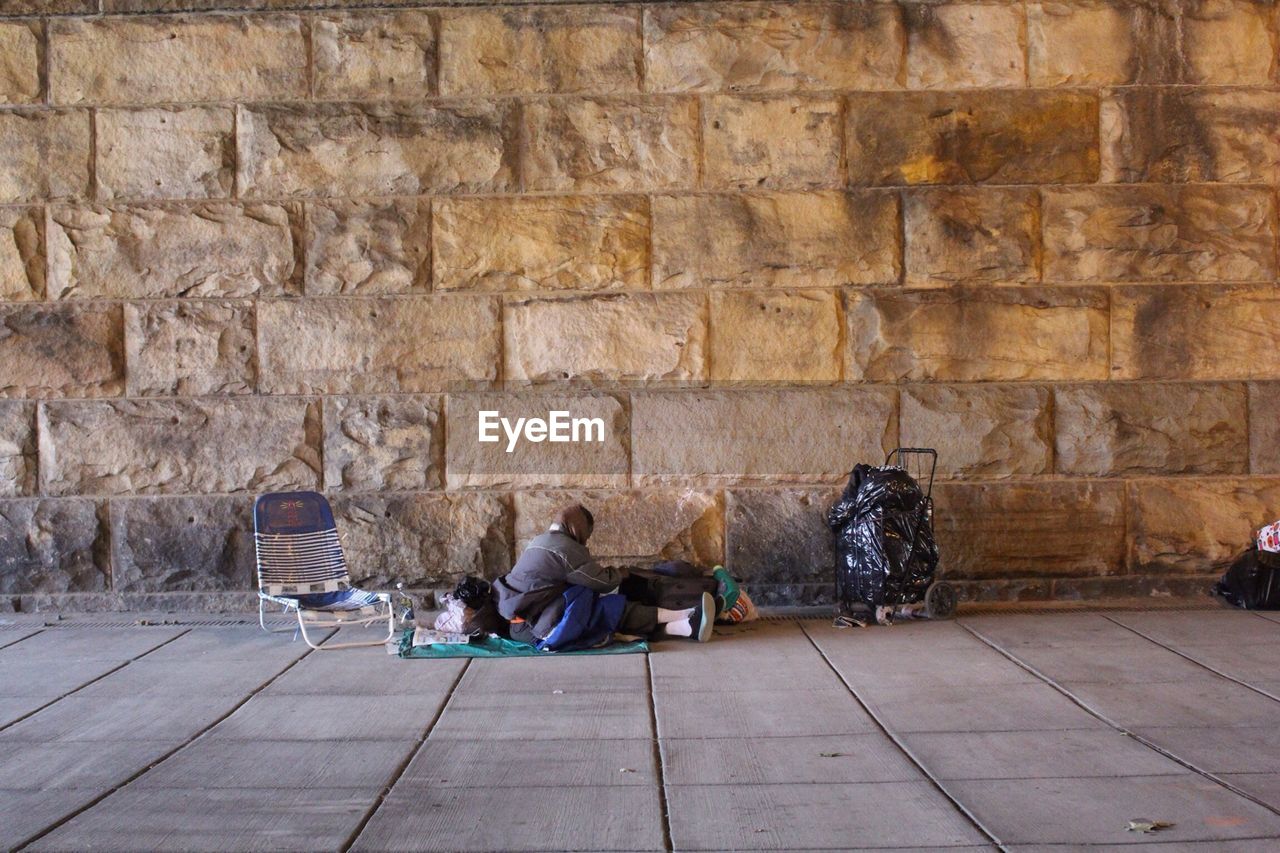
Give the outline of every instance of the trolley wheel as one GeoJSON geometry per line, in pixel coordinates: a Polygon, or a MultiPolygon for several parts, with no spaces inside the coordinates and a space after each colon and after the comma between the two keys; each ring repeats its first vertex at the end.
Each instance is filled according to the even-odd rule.
{"type": "Polygon", "coordinates": [[[954,587],[945,581],[935,581],[927,588],[924,600],[926,616],[931,619],[949,619],[955,616],[957,608],[957,595],[954,587]]]}

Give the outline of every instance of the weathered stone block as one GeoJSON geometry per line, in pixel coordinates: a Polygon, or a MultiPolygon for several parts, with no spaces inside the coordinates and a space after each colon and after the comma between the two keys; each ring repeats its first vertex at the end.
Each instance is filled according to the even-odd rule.
{"type": "Polygon", "coordinates": [[[335,397],[324,400],[325,443],[324,447],[325,485],[328,490],[363,491],[414,490],[442,488],[444,431],[441,421],[442,401],[438,396],[424,397],[335,397]]]}
{"type": "Polygon", "coordinates": [[[978,280],[1012,283],[1037,280],[1038,276],[1040,218],[1038,193],[1033,189],[982,188],[978,189],[942,189],[912,192],[907,195],[904,206],[906,284],[917,287],[944,286],[957,281],[978,280]]]}
{"type": "Polygon", "coordinates": [[[1050,473],[1053,432],[1050,419],[1048,389],[1034,386],[965,386],[924,386],[902,390],[900,401],[900,439],[903,446],[935,448],[938,452],[936,476],[943,479],[993,479],[1050,473]]]}
{"type": "Polygon", "coordinates": [[[221,591],[250,589],[256,584],[252,503],[247,497],[169,497],[161,498],[130,498],[110,501],[112,588],[113,592],[221,591]]]}
{"type": "Polygon", "coordinates": [[[118,305],[101,305],[84,308],[56,307],[30,305],[26,307],[0,307],[0,363],[6,366],[0,376],[0,397],[91,397],[120,395],[124,389],[124,364],[122,308],[118,305]]]}
{"type": "Polygon", "coordinates": [[[408,298],[262,301],[258,306],[260,389],[266,393],[359,393],[436,391],[452,383],[495,380],[499,358],[498,313],[494,299],[449,295],[408,298]]]}
{"type": "Polygon", "coordinates": [[[435,92],[437,55],[435,15],[428,11],[412,10],[401,12],[353,12],[336,15],[324,15],[314,19],[312,32],[315,73],[315,94],[323,98],[350,98],[421,97],[435,92]]]}
{"type": "Polygon", "coordinates": [[[1118,0],[1114,2],[1040,2],[1027,4],[1028,72],[1031,86],[1119,84],[1176,82],[1180,77],[1176,7],[1170,3],[1131,3],[1118,0]]]}
{"type": "Polygon", "coordinates": [[[1045,255],[1044,277],[1054,281],[1181,280],[1232,281],[1271,280],[1276,276],[1275,243],[1276,214],[1273,194],[1262,188],[1219,186],[1129,186],[1044,190],[1042,196],[1045,255]]]}
{"type": "Polygon", "coordinates": [[[593,98],[531,102],[523,106],[527,143],[521,159],[525,190],[540,191],[657,190],[693,187],[697,173],[698,105],[694,99],[658,97],[641,100],[593,98]]]}
{"type": "Polygon", "coordinates": [[[504,290],[573,290],[642,289],[647,286],[649,259],[649,204],[643,197],[609,196],[584,198],[552,197],[441,200],[435,205],[434,261],[436,286],[441,289],[504,290]],[[502,240],[492,240],[493,234],[502,234],[502,240]]]}
{"type": "Polygon", "coordinates": [[[566,487],[589,488],[626,487],[628,483],[630,448],[629,415],[626,401],[607,394],[543,393],[450,394],[446,405],[448,429],[446,482],[449,489],[478,486],[505,487],[566,487]],[[571,419],[598,419],[604,428],[595,425],[583,426],[578,441],[560,442],[520,440],[512,446],[502,428],[493,429],[496,441],[480,442],[480,411],[494,412],[507,419],[514,431],[520,418],[550,419],[550,411],[568,412],[571,419]]]}
{"type": "Polygon", "coordinates": [[[1280,181],[1280,92],[1252,90],[1135,88],[1115,90],[1102,106],[1102,180],[1125,183],[1156,181],[1258,182],[1269,183],[1280,181]]]}
{"type": "Polygon", "coordinates": [[[1276,324],[1280,322],[1280,291],[1272,284],[1223,286],[1134,286],[1114,288],[1112,298],[1112,371],[1115,379],[1267,379],[1280,375],[1280,350],[1276,346],[1276,324]]]}
{"type": "Polygon", "coordinates": [[[632,469],[635,485],[654,485],[687,481],[753,483],[841,482],[855,461],[883,459],[885,451],[896,444],[897,426],[894,393],[888,389],[789,389],[749,391],[676,391],[633,394],[633,446],[632,469]]]}
{"type": "Polygon", "coordinates": [[[15,594],[77,592],[101,592],[109,587],[109,569],[105,507],[89,500],[42,500],[0,500],[0,594],[15,594]]]}
{"type": "Polygon", "coordinates": [[[1260,382],[1248,384],[1248,407],[1250,472],[1256,474],[1280,474],[1280,382],[1260,382]]]}
{"type": "Polygon", "coordinates": [[[507,499],[494,495],[472,493],[459,495],[430,494],[397,496],[339,496],[333,501],[339,529],[345,537],[344,548],[355,575],[366,579],[369,586],[379,589],[400,581],[409,587],[453,588],[466,574],[492,579],[506,573],[511,567],[511,512],[507,499]]]}
{"type": "Polygon", "coordinates": [[[539,381],[579,379],[616,381],[639,380],[684,380],[705,378],[706,300],[701,294],[666,293],[662,294],[631,293],[563,298],[538,298],[509,301],[504,308],[503,329],[506,379],[539,381]]]}
{"type": "Polygon", "coordinates": [[[941,483],[934,487],[935,508],[934,527],[947,576],[958,579],[991,577],[1109,575],[1123,571],[1125,546],[1124,484],[1117,482],[1051,482],[986,484],[941,483]]]}
{"type": "Polygon", "coordinates": [[[36,491],[37,460],[36,451],[35,403],[4,401],[0,403],[0,497],[16,497],[34,495],[36,491]]]}
{"type": "Polygon", "coordinates": [[[515,112],[509,103],[474,104],[445,107],[408,104],[273,106],[240,107],[237,121],[239,190],[245,196],[316,195],[409,195],[436,193],[514,190],[515,112]]]}
{"type": "Polygon", "coordinates": [[[836,99],[754,98],[714,96],[706,99],[703,123],[703,179],[706,187],[716,189],[745,189],[758,187],[807,189],[837,187],[841,180],[840,170],[841,148],[840,105],[836,99]]]}
{"type": "Polygon", "coordinates": [[[644,13],[646,88],[653,91],[775,91],[897,88],[902,72],[905,37],[900,10],[890,5],[711,3],[691,3],[648,7],[644,13]]]}
{"type": "Polygon", "coordinates": [[[1005,288],[957,286],[945,289],[853,292],[847,293],[847,378],[877,381],[926,380],[979,381],[998,380],[1107,379],[1108,300],[1105,289],[1005,288]]]}
{"type": "Polygon", "coordinates": [[[358,294],[363,295],[422,292],[430,290],[431,242],[431,204],[423,198],[380,201],[333,201],[308,203],[306,210],[307,257],[306,266],[306,291],[308,295],[358,294]]]}
{"type": "Polygon", "coordinates": [[[125,343],[127,370],[126,393],[131,396],[193,396],[252,392],[256,385],[256,351],[253,308],[249,302],[194,301],[124,305],[125,343]]]}
{"type": "Polygon", "coordinates": [[[1055,388],[1056,461],[1058,473],[1092,476],[1160,474],[1241,474],[1246,472],[1248,449],[1245,388],[1241,385],[1141,384],[1128,383],[1055,388]]]}
{"type": "Polygon", "coordinates": [[[1005,184],[1091,182],[1098,178],[1098,99],[1090,93],[1045,91],[992,91],[981,93],[911,92],[849,95],[847,99],[846,126],[846,156],[851,185],[984,183],[1005,184]]]}
{"type": "Polygon", "coordinates": [[[140,17],[58,18],[50,22],[49,74],[54,104],[140,104],[202,101],[306,98],[307,94],[307,50],[302,20],[293,15],[264,16],[140,17]]]}
{"type": "MultiPolygon", "coordinates": [[[[735,489],[726,493],[726,567],[737,578],[748,584],[753,601],[757,601],[756,586],[764,584],[831,584],[836,563],[835,538],[826,523],[827,512],[840,496],[840,489],[735,489]]],[[[862,461],[880,462],[882,457],[862,461]]]]}
{"type": "Polygon", "coordinates": [[[314,489],[319,486],[321,462],[321,419],[318,405],[306,399],[240,399],[64,402],[44,403],[39,412],[40,482],[45,494],[175,494],[314,489]]]}
{"type": "Polygon", "coordinates": [[[40,67],[42,33],[40,25],[34,22],[16,21],[0,23],[0,103],[15,104],[25,104],[37,102],[41,98],[40,67]]]}
{"type": "Polygon", "coordinates": [[[633,92],[638,89],[640,74],[640,32],[638,8],[553,8],[461,10],[442,14],[440,58],[440,91],[446,95],[484,95],[517,92],[633,92]]]}
{"type": "Polygon", "coordinates": [[[179,206],[167,205],[56,207],[49,210],[50,281],[49,296],[56,299],[86,298],[228,297],[290,293],[301,290],[299,271],[301,212],[295,205],[208,203],[179,206]]]}
{"type": "Polygon", "coordinates": [[[593,513],[595,525],[589,544],[592,554],[609,562],[644,563],[668,559],[683,559],[700,566],[710,566],[724,561],[724,524],[722,502],[718,493],[692,490],[625,490],[621,491],[521,492],[515,494],[515,536],[518,553],[535,536],[545,531],[559,509],[573,503],[581,503],[593,513]]]}
{"type": "Polygon", "coordinates": [[[1211,84],[1269,84],[1274,82],[1277,69],[1277,40],[1274,4],[1266,0],[1190,0],[1185,5],[1182,17],[1183,49],[1188,65],[1185,82],[1211,84]]]}
{"type": "Polygon", "coordinates": [[[905,6],[904,11],[908,38],[907,71],[908,85],[913,88],[941,88],[1021,86],[1026,84],[1024,11],[1021,4],[983,4],[957,2],[934,5],[914,4],[905,6]]]}
{"type": "Polygon", "coordinates": [[[1220,571],[1251,544],[1258,527],[1280,517],[1280,482],[1275,479],[1238,479],[1216,480],[1196,478],[1187,480],[1138,480],[1128,484],[1130,546],[1128,557],[1131,570],[1185,573],[1220,571]]]}
{"type": "Polygon", "coordinates": [[[86,197],[89,191],[90,159],[92,146],[89,111],[30,110],[0,112],[0,203],[86,197]]]}
{"type": "Polygon", "coordinates": [[[131,110],[117,109],[99,110],[96,115],[97,197],[102,200],[117,198],[227,198],[232,191],[236,153],[234,112],[230,107],[174,107],[131,110]]]}
{"type": "Polygon", "coordinates": [[[0,209],[0,301],[44,300],[46,285],[43,215],[41,209],[0,209]]]}
{"type": "Polygon", "coordinates": [[[711,294],[710,317],[710,378],[714,380],[789,381],[834,381],[840,378],[842,358],[842,342],[838,295],[832,290],[780,292],[719,292],[711,294]]]}
{"type": "Polygon", "coordinates": [[[900,239],[897,198],[886,192],[800,192],[758,194],[658,196],[652,200],[654,287],[663,288],[734,286],[763,287],[839,286],[853,284],[896,283],[899,277],[900,239]]]}

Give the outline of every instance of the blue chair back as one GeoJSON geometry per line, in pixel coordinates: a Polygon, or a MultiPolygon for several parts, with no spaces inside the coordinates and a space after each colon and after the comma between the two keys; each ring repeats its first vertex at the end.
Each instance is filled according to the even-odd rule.
{"type": "Polygon", "coordinates": [[[297,595],[334,591],[349,588],[349,574],[330,505],[324,496],[314,492],[303,491],[266,494],[258,497],[254,505],[256,561],[260,589],[270,595],[297,595]]]}

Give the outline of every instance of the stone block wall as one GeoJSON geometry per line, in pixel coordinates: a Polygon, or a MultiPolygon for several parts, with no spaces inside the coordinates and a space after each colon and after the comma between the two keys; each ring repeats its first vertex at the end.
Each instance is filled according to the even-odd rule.
{"type": "Polygon", "coordinates": [[[0,608],[239,605],[252,585],[251,495],[273,489],[320,489],[333,499],[357,578],[439,589],[465,573],[500,574],[560,502],[583,499],[601,519],[595,548],[611,561],[677,556],[727,563],[768,604],[829,601],[832,552],[822,518],[850,467],[900,444],[939,448],[938,525],[946,570],[973,599],[1035,599],[1195,593],[1280,507],[1280,379],[1277,188],[1280,177],[1280,4],[1266,0],[875,2],[312,3],[275,0],[3,0],[0,26],[0,608]],[[565,409],[606,424],[603,443],[530,445],[516,455],[474,439],[478,411],[515,416],[565,409]]]}

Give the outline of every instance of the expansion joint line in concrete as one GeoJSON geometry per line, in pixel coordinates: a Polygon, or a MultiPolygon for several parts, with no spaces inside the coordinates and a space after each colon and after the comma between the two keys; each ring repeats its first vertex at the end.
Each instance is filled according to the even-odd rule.
{"type": "Polygon", "coordinates": [[[656,692],[649,652],[644,655],[647,680],[648,696],[647,695],[651,729],[653,734],[652,743],[653,757],[657,774],[659,805],[661,813],[664,851],[674,851],[673,839],[660,737],[658,730],[656,707],[656,692]]]}
{"type": "MultiPolygon", "coordinates": [[[[58,820],[17,844],[11,850],[16,853],[44,837],[100,803],[107,798],[129,785],[169,759],[206,734],[241,708],[250,700],[316,650],[309,649],[250,692],[226,712],[148,765],[58,820]]],[[[146,655],[190,632],[190,629],[149,651],[146,655]]],[[[332,637],[334,632],[324,638],[325,642],[332,637]]]]}
{"type": "Polygon", "coordinates": [[[891,741],[908,760],[949,803],[978,831],[1000,850],[1007,851],[1007,847],[992,830],[986,826],[955,796],[946,787],[915,754],[905,742],[890,728],[880,716],[859,694],[853,686],[838,669],[808,631],[802,621],[797,620],[796,624],[833,673],[846,688],[848,692],[875,724],[882,734],[891,741]]]}
{"type": "Polygon", "coordinates": [[[30,634],[26,634],[8,642],[0,643],[0,650],[7,648],[42,633],[48,629],[42,628],[30,634]]]}
{"type": "Polygon", "coordinates": [[[376,798],[339,850],[343,853],[351,849],[381,806],[391,791],[401,778],[413,760],[419,753],[453,698],[461,681],[472,662],[472,658],[467,657],[450,685],[447,694],[416,740],[415,744],[408,754],[397,767],[391,777],[379,792],[376,798]]]}
{"type": "Polygon", "coordinates": [[[1280,809],[1215,774],[1196,765],[1113,720],[1072,693],[1068,688],[1019,658],[979,632],[961,623],[962,628],[987,646],[1062,695],[1091,716],[1115,730],[1189,770],[1276,815],[1280,815],[1280,809]]]}

